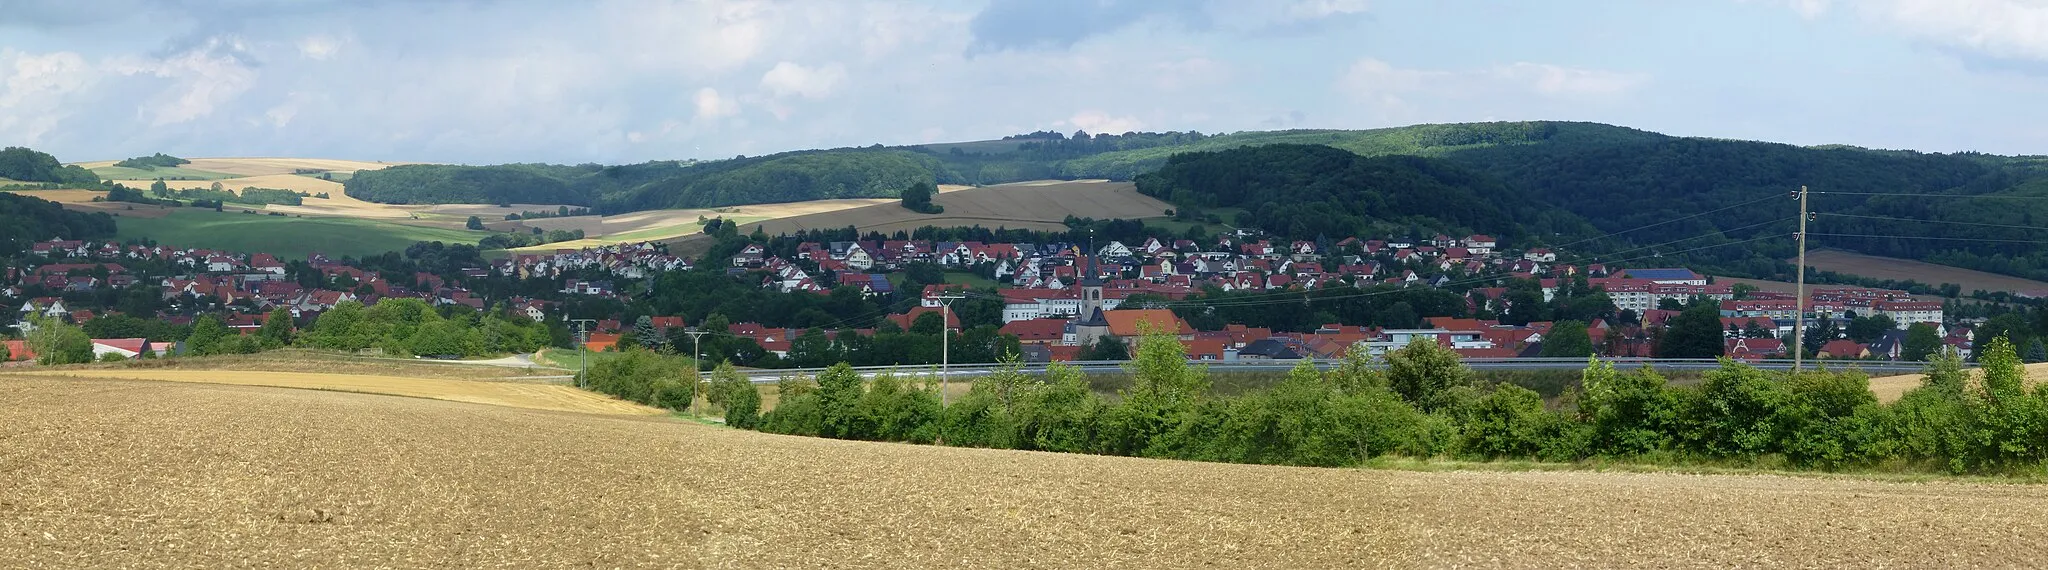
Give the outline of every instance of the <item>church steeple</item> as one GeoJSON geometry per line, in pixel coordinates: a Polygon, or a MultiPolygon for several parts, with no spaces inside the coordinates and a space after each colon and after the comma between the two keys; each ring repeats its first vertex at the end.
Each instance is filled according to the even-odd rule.
{"type": "Polygon", "coordinates": [[[1099,252],[1093,251],[1093,241],[1091,235],[1090,244],[1090,251],[1082,252],[1087,256],[1084,273],[1079,281],[1081,292],[1081,308],[1077,317],[1083,326],[1096,325],[1106,325],[1102,312],[1103,285],[1096,259],[1099,252]]]}

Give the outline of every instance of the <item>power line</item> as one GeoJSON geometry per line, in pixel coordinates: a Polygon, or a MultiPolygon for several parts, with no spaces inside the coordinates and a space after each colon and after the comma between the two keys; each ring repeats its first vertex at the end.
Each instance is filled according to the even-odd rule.
{"type": "Polygon", "coordinates": [[[1778,198],[1780,196],[1775,194],[1747,202],[1682,217],[1669,219],[1635,228],[1613,232],[1603,235],[1551,247],[1560,249],[1580,244],[1616,236],[1641,230],[1718,213],[1778,198]]]}
{"type": "Polygon", "coordinates": [[[1616,255],[1661,247],[1683,242],[1750,229],[1772,224],[1787,222],[1796,220],[1796,216],[1787,218],[1770,220],[1746,226],[1724,230],[1716,230],[1708,234],[1675,240],[1659,244],[1644,246],[1612,252],[1608,255],[1616,255]]]}
{"type": "Polygon", "coordinates": [[[2048,227],[2006,224],[1999,224],[1938,220],[1931,220],[1848,214],[1830,213],[1821,212],[1816,214],[1823,216],[1899,222],[1941,224],[1978,227],[2045,231],[2048,227]]]}
{"type": "Polygon", "coordinates": [[[1918,240],[1997,243],[2034,244],[2048,244],[2048,240],[2015,240],[1980,238],[1965,238],[1926,236],[1910,236],[1871,234],[1816,233],[1809,234],[1815,236],[1861,238],[1905,239],[1918,240]]]}
{"type": "Polygon", "coordinates": [[[1995,195],[1985,194],[1947,194],[1925,193],[1887,192],[1853,192],[1831,191],[1814,191],[1813,194],[1830,195],[1861,196],[1888,196],[1942,198],[1975,198],[1998,199],[2048,199],[2048,196],[1995,195]]]}

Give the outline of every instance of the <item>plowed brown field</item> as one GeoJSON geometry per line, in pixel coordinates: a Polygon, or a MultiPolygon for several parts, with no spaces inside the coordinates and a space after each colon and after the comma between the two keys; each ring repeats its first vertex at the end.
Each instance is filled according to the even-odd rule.
{"type": "Polygon", "coordinates": [[[661,418],[578,414],[357,394],[180,383],[0,376],[0,561],[15,567],[705,567],[1039,568],[1670,567],[2026,567],[2038,564],[2048,487],[1945,482],[1908,484],[1839,479],[1574,472],[1419,472],[1265,467],[834,441],[728,430],[661,418]]]}

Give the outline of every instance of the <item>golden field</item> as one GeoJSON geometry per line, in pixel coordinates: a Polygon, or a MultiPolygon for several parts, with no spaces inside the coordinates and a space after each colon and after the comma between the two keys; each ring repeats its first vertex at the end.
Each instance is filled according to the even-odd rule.
{"type": "Polygon", "coordinates": [[[1130,219],[1160,217],[1171,205],[1138,193],[1131,183],[1086,180],[1026,182],[946,191],[934,197],[934,202],[944,207],[943,214],[925,214],[904,209],[894,200],[857,208],[779,218],[742,225],[740,231],[746,234],[758,226],[771,236],[811,229],[837,229],[851,225],[863,232],[909,230],[924,226],[973,226],[1055,230],[1064,229],[1063,220],[1069,215],[1100,219],[1115,218],[1130,219]]]}
{"type": "Polygon", "coordinates": [[[1317,568],[1388,567],[1927,567],[2031,566],[2038,554],[2048,487],[1944,481],[1904,483],[1837,478],[1649,473],[1458,471],[1432,472],[1269,467],[840,441],[758,434],[631,412],[578,413],[339,392],[209,384],[0,375],[0,473],[0,559],[21,567],[430,567],[1317,568]]]}

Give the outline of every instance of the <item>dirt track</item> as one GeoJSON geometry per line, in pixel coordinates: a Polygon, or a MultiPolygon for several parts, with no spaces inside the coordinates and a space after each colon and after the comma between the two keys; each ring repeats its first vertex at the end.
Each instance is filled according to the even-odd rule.
{"type": "Polygon", "coordinates": [[[585,415],[357,394],[177,383],[0,376],[0,559],[23,567],[760,567],[1333,568],[1389,566],[1600,567],[2035,566],[2048,510],[2048,487],[1946,483],[1900,484],[1828,479],[1652,474],[1455,472],[1441,473],[1260,467],[849,442],[763,435],[653,418],[585,415]]]}

